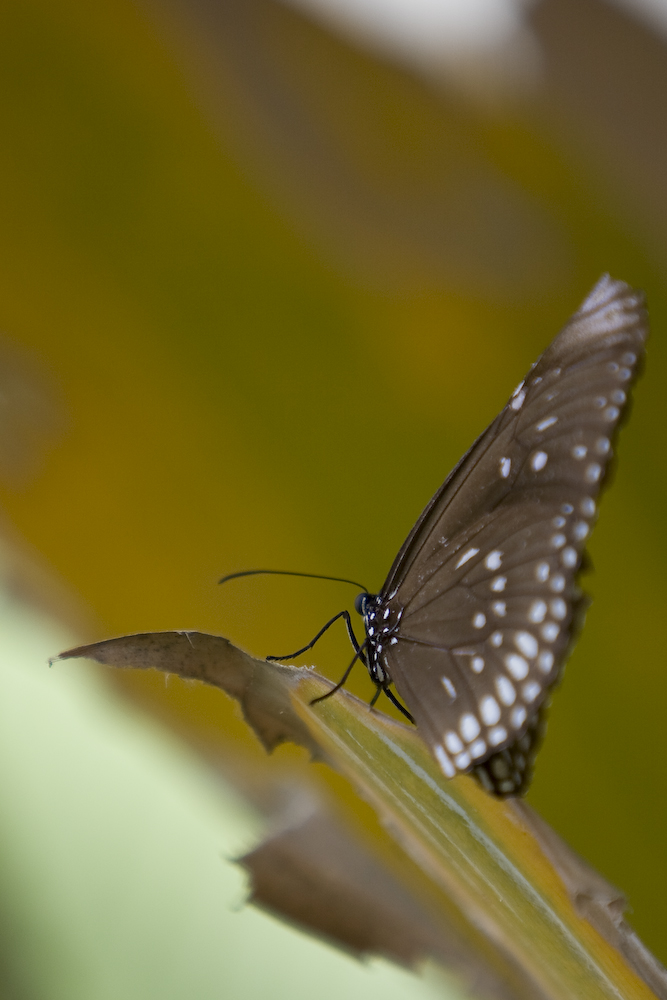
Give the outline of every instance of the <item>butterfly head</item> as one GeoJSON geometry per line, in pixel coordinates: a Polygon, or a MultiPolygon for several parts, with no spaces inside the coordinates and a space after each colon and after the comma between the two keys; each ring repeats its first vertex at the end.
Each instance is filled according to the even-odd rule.
{"type": "Polygon", "coordinates": [[[372,607],[370,606],[375,603],[376,599],[375,595],[371,595],[366,592],[362,592],[356,597],[354,605],[356,612],[364,619],[372,607]]]}

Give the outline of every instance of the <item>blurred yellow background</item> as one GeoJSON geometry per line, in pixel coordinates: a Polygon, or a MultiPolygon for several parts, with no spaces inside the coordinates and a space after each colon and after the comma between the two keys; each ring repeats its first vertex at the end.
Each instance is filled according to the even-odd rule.
{"type": "MultiPolygon", "coordinates": [[[[596,600],[553,707],[529,800],[568,841],[630,897],[632,924],[662,961],[667,961],[667,765],[665,618],[665,317],[667,313],[667,40],[601,0],[546,0],[529,12],[539,65],[524,85],[473,92],[454,74],[426,75],[337,37],[305,16],[268,0],[135,5],[127,0],[7,0],[0,33],[0,402],[0,488],[6,523],[80,599],[90,614],[89,640],[132,631],[190,628],[221,633],[256,654],[284,653],[303,644],[356,593],[343,585],[273,578],[215,584],[222,574],[259,565],[342,575],[378,590],[403,539],[430,496],[604,270],[647,290],[653,333],[632,419],[622,436],[618,472],[590,547],[595,570],[585,584],[596,600]]],[[[174,724],[261,752],[222,694],[145,675],[122,681],[174,724]]],[[[336,678],[350,659],[343,629],[322,641],[311,661],[336,678]]],[[[360,669],[351,690],[371,694],[360,669]]]]}

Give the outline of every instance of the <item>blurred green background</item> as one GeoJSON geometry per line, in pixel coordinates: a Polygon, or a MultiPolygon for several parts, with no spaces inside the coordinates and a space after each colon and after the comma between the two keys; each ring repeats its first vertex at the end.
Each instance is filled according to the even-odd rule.
{"type": "MultiPolygon", "coordinates": [[[[215,586],[220,575],[258,565],[350,576],[377,590],[414,519],[448,472],[604,270],[647,290],[653,329],[645,378],[639,383],[632,419],[622,435],[618,473],[590,547],[595,571],[585,584],[596,599],[554,705],[529,800],[568,842],[630,897],[632,924],[662,961],[667,961],[665,554],[665,319],[667,312],[667,41],[648,25],[602,0],[544,0],[527,13],[534,62],[523,77],[475,64],[426,70],[364,48],[274,1],[240,0],[134,4],[127,0],[8,0],[2,5],[0,39],[0,389],[0,490],[6,525],[80,601],[89,618],[84,638],[185,627],[221,633],[256,654],[288,652],[306,641],[356,593],[340,584],[260,578],[215,586]]],[[[261,757],[254,740],[221,693],[148,676],[122,676],[126,689],[180,730],[261,757]]],[[[322,641],[312,662],[336,678],[350,657],[343,631],[322,641]]],[[[371,690],[360,670],[350,687],[362,696],[371,690]]]]}

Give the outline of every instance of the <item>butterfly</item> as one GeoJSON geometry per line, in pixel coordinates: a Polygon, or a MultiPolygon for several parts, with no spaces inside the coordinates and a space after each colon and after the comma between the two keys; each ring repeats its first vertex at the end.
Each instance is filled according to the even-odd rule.
{"type": "Polygon", "coordinates": [[[365,623],[365,659],[372,680],[383,689],[393,683],[447,778],[473,770],[486,789],[500,796],[523,794],[530,782],[534,757],[542,737],[547,696],[559,679],[586,603],[577,584],[585,544],[597,517],[597,500],[606,480],[619,423],[627,410],[629,390],[642,364],[648,327],[643,295],[605,275],[514,391],[507,405],[467,452],[426,507],[399,552],[379,594],[361,596],[357,604],[365,623]]]}
{"type": "Polygon", "coordinates": [[[364,622],[365,641],[357,643],[347,610],[333,617],[309,645],[282,660],[306,652],[335,620],[344,616],[356,655],[341,681],[325,698],[341,687],[357,657],[365,664],[378,692],[389,697],[417,726],[447,779],[471,771],[488,791],[501,797],[524,794],[530,783],[535,756],[544,732],[549,693],[558,681],[583,618],[586,600],[577,583],[586,543],[597,516],[597,502],[608,475],[619,425],[627,411],[629,391],[641,368],[649,328],[643,294],[605,275],[514,391],[506,406],[466,453],[425,508],[399,552],[379,594],[360,593],[355,605],[364,622]],[[408,707],[406,711],[391,690],[392,686],[408,707]]]}

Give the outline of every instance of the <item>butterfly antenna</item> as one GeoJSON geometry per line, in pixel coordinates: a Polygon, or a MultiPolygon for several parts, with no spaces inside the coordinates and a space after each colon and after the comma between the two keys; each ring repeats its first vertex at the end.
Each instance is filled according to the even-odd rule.
{"type": "Polygon", "coordinates": [[[219,580],[219,584],[223,584],[233,579],[256,575],[278,575],[302,577],[333,581],[346,583],[357,587],[365,593],[368,593],[368,589],[358,582],[345,578],[341,578],[325,575],[301,572],[276,570],[270,569],[260,569],[256,570],[250,570],[233,573],[225,576],[219,580]]]}

